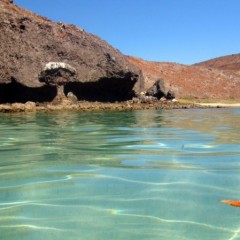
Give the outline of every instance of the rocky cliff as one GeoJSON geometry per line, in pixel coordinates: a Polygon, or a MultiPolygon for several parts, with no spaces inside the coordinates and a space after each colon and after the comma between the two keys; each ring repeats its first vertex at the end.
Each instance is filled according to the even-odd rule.
{"type": "Polygon", "coordinates": [[[129,99],[137,92],[141,91],[143,80],[141,72],[137,67],[127,61],[125,57],[118,51],[97,36],[87,33],[82,29],[75,26],[62,23],[61,22],[55,23],[45,18],[32,13],[16,5],[10,0],[1,0],[0,7],[0,102],[20,102],[33,101],[40,102],[51,101],[56,98],[58,86],[61,86],[64,94],[66,96],[70,93],[74,95],[79,99],[106,101],[112,101],[129,99]],[[56,67],[52,69],[46,67],[52,64],[56,67]],[[74,71],[69,71],[69,68],[74,69],[74,71]]]}

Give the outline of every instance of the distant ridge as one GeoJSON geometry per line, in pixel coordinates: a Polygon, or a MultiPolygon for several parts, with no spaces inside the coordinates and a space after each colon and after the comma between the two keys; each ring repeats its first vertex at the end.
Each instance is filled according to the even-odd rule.
{"type": "Polygon", "coordinates": [[[240,54],[233,54],[231,55],[220,57],[205,61],[195,64],[193,65],[198,66],[200,66],[214,68],[221,70],[225,70],[235,72],[239,72],[240,70],[240,54]]]}

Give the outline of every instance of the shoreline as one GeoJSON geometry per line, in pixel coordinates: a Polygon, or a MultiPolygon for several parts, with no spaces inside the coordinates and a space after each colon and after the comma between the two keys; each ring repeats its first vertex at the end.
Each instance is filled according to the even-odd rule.
{"type": "Polygon", "coordinates": [[[197,103],[201,106],[207,107],[211,108],[209,107],[216,108],[220,108],[218,107],[223,108],[240,108],[240,103],[197,103]]]}
{"type": "Polygon", "coordinates": [[[82,101],[76,102],[64,101],[58,104],[48,103],[38,103],[32,102],[22,103],[0,104],[0,113],[9,113],[32,112],[44,112],[67,111],[77,111],[81,112],[92,111],[122,111],[145,110],[150,110],[173,109],[198,109],[215,108],[219,108],[240,107],[240,103],[233,104],[215,103],[183,103],[176,101],[177,102],[169,101],[156,101],[144,103],[134,102],[133,101],[117,102],[112,103],[108,102],[92,102],[82,101]]]}

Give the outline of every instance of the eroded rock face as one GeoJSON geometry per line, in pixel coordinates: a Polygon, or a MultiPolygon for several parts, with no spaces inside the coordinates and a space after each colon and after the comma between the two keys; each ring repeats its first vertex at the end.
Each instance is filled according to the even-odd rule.
{"type": "MultiPolygon", "coordinates": [[[[122,54],[97,36],[87,33],[83,30],[73,25],[69,25],[62,23],[54,23],[43,17],[34,14],[13,4],[6,0],[0,2],[0,67],[0,88],[6,84],[12,84],[13,79],[17,84],[22,85],[28,92],[32,89],[44,87],[46,83],[40,81],[39,76],[42,76],[44,68],[49,74],[52,70],[53,75],[58,72],[67,72],[61,67],[50,70],[47,64],[51,62],[62,63],[74,70],[68,73],[75,72],[75,74],[70,74],[72,78],[63,79],[68,76],[63,75],[62,81],[68,82],[77,81],[82,84],[93,85],[95,90],[90,89],[89,93],[94,94],[98,92],[97,86],[101,86],[105,83],[103,94],[107,93],[106,89],[112,92],[111,86],[122,88],[120,92],[125,91],[124,95],[130,95],[134,92],[140,91],[143,86],[143,79],[141,71],[135,66],[128,62],[122,54]],[[97,84],[95,88],[94,82],[97,84]]],[[[17,101],[24,101],[21,98],[17,101]]],[[[31,98],[27,101],[34,101],[31,98]]],[[[21,95],[25,95],[25,91],[21,95]]]]}
{"type": "Polygon", "coordinates": [[[49,85],[55,86],[60,85],[64,85],[69,82],[79,82],[79,80],[77,78],[77,74],[76,69],[71,66],[68,64],[61,62],[50,62],[48,63],[47,63],[41,72],[39,76],[39,81],[45,83],[49,85]]]}

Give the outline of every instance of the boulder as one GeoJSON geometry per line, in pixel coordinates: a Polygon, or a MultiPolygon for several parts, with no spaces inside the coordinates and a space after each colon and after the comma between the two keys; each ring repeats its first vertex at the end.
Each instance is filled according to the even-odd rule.
{"type": "Polygon", "coordinates": [[[174,91],[171,89],[167,92],[166,98],[169,100],[171,100],[175,99],[176,95],[174,91]]]}
{"type": "Polygon", "coordinates": [[[166,97],[167,93],[165,86],[164,80],[160,79],[156,81],[153,86],[148,89],[146,93],[147,96],[151,96],[155,97],[159,99],[163,97],[166,97]]]}
{"type": "Polygon", "coordinates": [[[146,96],[150,96],[154,97],[158,99],[165,98],[168,100],[171,100],[175,98],[175,93],[172,88],[171,90],[171,85],[170,85],[163,80],[164,79],[160,79],[156,81],[153,86],[149,88],[146,92],[146,96]]]}

